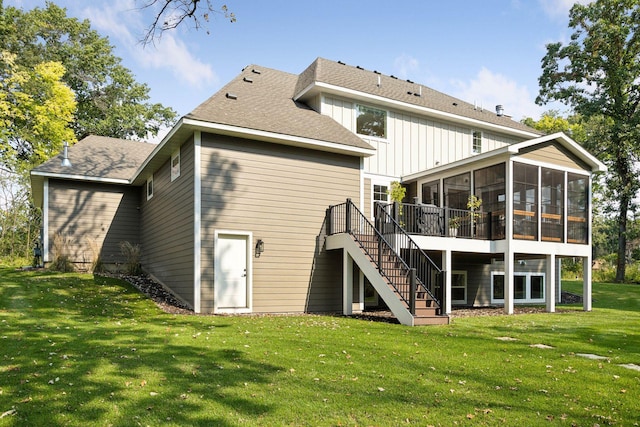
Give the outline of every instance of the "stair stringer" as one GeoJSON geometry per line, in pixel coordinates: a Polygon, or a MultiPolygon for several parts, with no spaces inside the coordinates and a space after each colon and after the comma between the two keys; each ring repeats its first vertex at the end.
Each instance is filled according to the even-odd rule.
{"type": "Polygon", "coordinates": [[[414,326],[414,317],[390,286],[386,280],[379,272],[374,264],[350,234],[343,233],[326,237],[326,249],[344,249],[353,260],[389,308],[400,323],[409,326],[414,326]]]}

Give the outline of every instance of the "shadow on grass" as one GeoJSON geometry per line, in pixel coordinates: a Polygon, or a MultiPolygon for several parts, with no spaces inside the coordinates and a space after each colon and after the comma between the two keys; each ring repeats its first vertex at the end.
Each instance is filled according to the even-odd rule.
{"type": "Polygon", "coordinates": [[[202,425],[228,425],[233,416],[255,418],[268,413],[272,408],[242,390],[250,384],[269,384],[282,368],[250,359],[239,344],[220,341],[215,331],[228,326],[219,318],[169,316],[161,312],[130,285],[115,279],[74,275],[51,275],[47,273],[26,273],[4,270],[3,285],[0,289],[0,314],[1,358],[5,367],[0,367],[0,409],[15,408],[14,420],[26,425],[49,425],[107,423],[119,425],[151,424],[202,425]]]}

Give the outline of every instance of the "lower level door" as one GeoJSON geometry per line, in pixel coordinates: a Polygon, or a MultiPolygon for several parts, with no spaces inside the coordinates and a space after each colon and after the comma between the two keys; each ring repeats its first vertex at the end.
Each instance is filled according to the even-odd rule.
{"type": "Polygon", "coordinates": [[[217,312],[244,312],[250,309],[249,293],[248,248],[250,236],[241,234],[219,234],[217,237],[215,253],[216,258],[214,292],[214,304],[217,312]]]}

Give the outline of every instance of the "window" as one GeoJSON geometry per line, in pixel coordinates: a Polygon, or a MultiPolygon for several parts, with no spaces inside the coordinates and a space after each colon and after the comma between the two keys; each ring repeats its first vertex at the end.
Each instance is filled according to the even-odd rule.
{"type": "Polygon", "coordinates": [[[386,123],[387,115],[386,111],[360,105],[356,105],[356,132],[361,135],[371,136],[386,139],[387,135],[386,123]]]}
{"type": "Polygon", "coordinates": [[[151,199],[153,196],[153,175],[151,175],[147,180],[146,184],[146,188],[147,200],[151,199]]]}
{"type": "Polygon", "coordinates": [[[444,179],[443,183],[444,187],[445,206],[450,208],[457,209],[467,210],[467,205],[471,190],[470,173],[464,173],[462,174],[444,179]]]}
{"type": "Polygon", "coordinates": [[[541,240],[546,241],[554,241],[559,242],[563,241],[564,221],[563,213],[564,207],[564,172],[552,169],[542,168],[541,173],[541,186],[540,193],[541,215],[541,240]]]}
{"type": "Polygon", "coordinates": [[[467,271],[452,271],[451,300],[452,304],[467,304],[467,271]]]}
{"type": "Polygon", "coordinates": [[[179,177],[180,175],[180,149],[178,149],[172,154],[171,161],[171,181],[173,181],[179,177]]]}
{"type": "Polygon", "coordinates": [[[439,181],[434,181],[422,184],[422,203],[431,205],[440,206],[439,197],[439,181]]]}
{"type": "Polygon", "coordinates": [[[388,187],[385,185],[379,185],[375,184],[377,185],[373,185],[373,198],[374,202],[378,201],[379,202],[385,202],[385,203],[389,201],[388,187]]]}
{"type": "Polygon", "coordinates": [[[538,239],[537,207],[538,191],[538,167],[520,163],[513,163],[513,214],[514,220],[513,237],[517,239],[534,240],[538,239]]]}
{"type": "Polygon", "coordinates": [[[474,131],[472,135],[472,153],[474,154],[478,154],[482,152],[482,132],[478,131],[474,131]]]}
{"type": "Polygon", "coordinates": [[[482,200],[482,204],[481,209],[488,214],[487,221],[491,220],[489,230],[491,234],[490,240],[505,239],[505,211],[506,199],[505,195],[506,191],[506,172],[505,163],[501,163],[496,165],[480,169],[474,171],[474,194],[482,200]]]}
{"type": "Polygon", "coordinates": [[[589,203],[589,179],[587,176],[571,173],[567,173],[567,201],[568,205],[567,220],[567,239],[568,243],[579,243],[583,244],[588,243],[588,235],[589,227],[588,223],[589,203]]]}
{"type": "MultiPolygon", "coordinates": [[[[514,273],[514,302],[519,303],[540,303],[544,302],[545,295],[544,282],[545,276],[541,273],[514,273]]],[[[492,290],[491,299],[492,303],[504,303],[505,293],[504,272],[492,272],[491,275],[492,290]]]]}

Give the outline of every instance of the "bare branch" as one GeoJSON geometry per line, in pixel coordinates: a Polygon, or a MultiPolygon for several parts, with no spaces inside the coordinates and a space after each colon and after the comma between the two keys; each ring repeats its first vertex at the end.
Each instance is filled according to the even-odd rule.
{"type": "Polygon", "coordinates": [[[212,0],[137,0],[142,4],[141,9],[154,9],[155,19],[147,29],[144,37],[141,42],[145,45],[156,42],[155,40],[160,39],[164,31],[175,29],[186,21],[191,21],[197,30],[202,28],[205,22],[209,21],[210,13],[216,13],[222,15],[232,23],[236,21],[235,14],[229,11],[228,7],[223,4],[219,8],[215,8],[212,0]]]}

